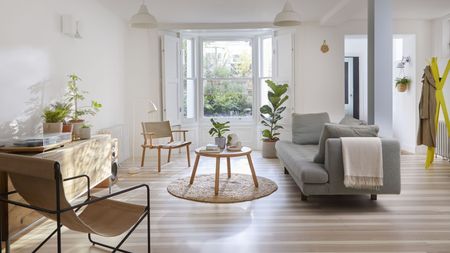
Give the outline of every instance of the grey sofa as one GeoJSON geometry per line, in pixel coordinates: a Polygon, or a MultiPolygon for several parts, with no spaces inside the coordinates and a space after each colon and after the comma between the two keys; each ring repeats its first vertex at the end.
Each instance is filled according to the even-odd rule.
{"type": "Polygon", "coordinates": [[[307,197],[313,195],[351,195],[366,194],[371,195],[371,199],[376,200],[378,194],[399,194],[401,189],[400,176],[400,150],[399,141],[387,139],[382,139],[383,173],[383,187],[378,190],[364,190],[344,187],[344,172],[342,156],[341,142],[339,138],[331,138],[326,140],[325,145],[325,164],[313,162],[314,156],[318,153],[319,145],[301,145],[288,141],[278,141],[276,145],[277,156],[285,170],[285,173],[290,175],[301,190],[301,194],[302,200],[307,200],[307,197]]]}

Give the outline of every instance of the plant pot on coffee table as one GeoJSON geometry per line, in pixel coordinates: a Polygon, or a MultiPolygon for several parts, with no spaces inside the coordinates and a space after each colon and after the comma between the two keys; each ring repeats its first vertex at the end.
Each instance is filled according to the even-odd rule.
{"type": "Polygon", "coordinates": [[[220,158],[227,158],[227,168],[228,178],[232,177],[231,176],[231,158],[236,157],[246,156],[249,164],[252,175],[253,180],[255,187],[258,187],[258,182],[251,156],[252,149],[248,147],[242,147],[241,151],[232,152],[232,151],[223,150],[220,152],[203,152],[204,148],[199,148],[195,150],[196,158],[191,177],[190,184],[193,184],[198,166],[199,160],[201,156],[207,157],[216,158],[215,184],[215,195],[218,195],[219,189],[220,164],[220,158]]]}

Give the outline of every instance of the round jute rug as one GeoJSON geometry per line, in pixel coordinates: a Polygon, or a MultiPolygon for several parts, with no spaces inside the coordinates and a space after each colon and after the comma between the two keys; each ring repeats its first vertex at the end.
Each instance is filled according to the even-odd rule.
{"type": "Polygon", "coordinates": [[[232,174],[230,179],[226,174],[221,174],[219,182],[219,191],[218,195],[214,195],[215,176],[214,174],[196,175],[193,185],[189,185],[190,177],[178,179],[170,183],[167,188],[168,192],[177,197],[195,201],[213,203],[231,203],[249,201],[267,196],[276,191],[278,187],[276,183],[269,179],[262,177],[258,177],[259,188],[255,188],[251,175],[241,174],[232,174]]]}

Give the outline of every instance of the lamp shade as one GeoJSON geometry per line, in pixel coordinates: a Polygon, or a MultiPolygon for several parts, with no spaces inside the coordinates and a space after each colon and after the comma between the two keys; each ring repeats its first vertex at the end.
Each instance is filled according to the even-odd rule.
{"type": "Polygon", "coordinates": [[[276,26],[296,26],[301,24],[300,17],[298,13],[294,11],[293,7],[289,1],[287,1],[284,6],[283,10],[279,13],[277,14],[273,23],[276,26]]]}
{"type": "Polygon", "coordinates": [[[142,4],[139,9],[137,14],[136,14],[131,18],[130,22],[130,26],[134,28],[147,29],[156,28],[157,26],[157,22],[154,16],[150,14],[145,4],[142,4]]]}

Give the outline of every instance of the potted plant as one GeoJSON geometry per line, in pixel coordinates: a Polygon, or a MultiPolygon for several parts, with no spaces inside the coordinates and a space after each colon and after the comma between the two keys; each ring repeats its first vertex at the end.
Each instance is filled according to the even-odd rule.
{"type": "Polygon", "coordinates": [[[411,79],[407,77],[401,77],[403,78],[398,78],[397,77],[395,86],[399,92],[404,92],[408,89],[410,84],[411,84],[411,79]]]}
{"type": "Polygon", "coordinates": [[[219,122],[214,120],[212,117],[211,120],[210,120],[213,126],[209,131],[209,133],[212,137],[216,136],[215,139],[215,143],[219,148],[224,149],[226,144],[226,139],[224,136],[225,133],[229,131],[230,131],[229,126],[229,121],[222,123],[219,122]]]}
{"type": "Polygon", "coordinates": [[[96,101],[92,100],[90,105],[86,106],[81,106],[80,103],[85,100],[85,96],[87,92],[79,89],[78,84],[79,81],[83,80],[75,74],[71,74],[73,75],[69,75],[69,79],[67,87],[67,91],[65,95],[67,103],[69,103],[72,109],[71,114],[71,120],[69,121],[73,126],[73,131],[74,139],[79,139],[80,130],[83,125],[84,120],[83,117],[87,115],[94,116],[100,109],[103,105],[96,101]]]}
{"type": "Polygon", "coordinates": [[[63,130],[63,122],[65,118],[66,118],[70,111],[70,108],[65,105],[66,104],[61,103],[57,103],[53,104],[43,110],[43,117],[45,122],[43,124],[43,134],[57,133],[61,133],[63,130]]]}
{"type": "Polygon", "coordinates": [[[275,144],[279,139],[280,133],[277,131],[284,128],[277,123],[282,119],[282,114],[285,110],[287,106],[281,106],[290,98],[285,94],[288,89],[288,84],[282,84],[278,85],[270,80],[265,80],[269,88],[268,95],[269,105],[263,105],[260,109],[260,114],[262,118],[261,124],[269,129],[262,130],[263,142],[263,147],[262,154],[264,158],[276,158],[275,144]]]}
{"type": "Polygon", "coordinates": [[[91,137],[91,126],[87,124],[83,124],[80,129],[79,134],[81,140],[83,140],[90,139],[91,137]]]}

